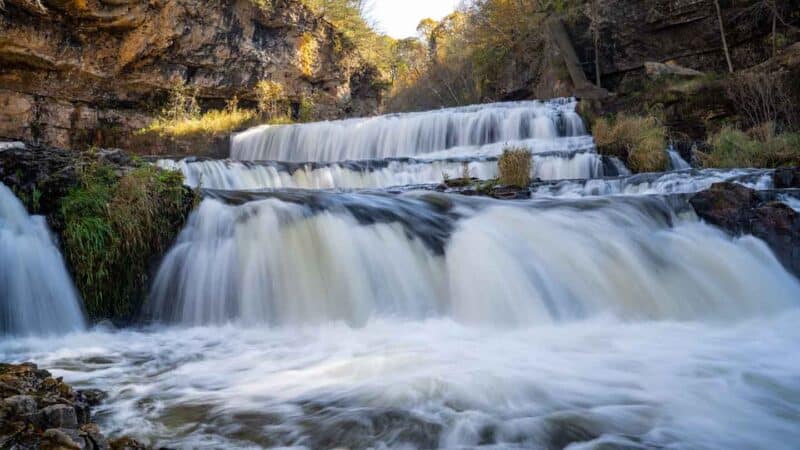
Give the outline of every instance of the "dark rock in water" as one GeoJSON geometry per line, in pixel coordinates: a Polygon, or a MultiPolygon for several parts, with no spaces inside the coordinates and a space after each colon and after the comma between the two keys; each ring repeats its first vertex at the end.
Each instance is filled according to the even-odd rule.
{"type": "Polygon", "coordinates": [[[775,189],[800,188],[800,167],[795,167],[791,168],[778,168],[773,175],[773,181],[775,189]]]}
{"type": "MultiPolygon", "coordinates": [[[[97,426],[91,422],[91,412],[88,406],[81,406],[80,402],[88,402],[87,397],[97,401],[105,395],[98,391],[85,391],[92,394],[76,392],[59,378],[54,378],[45,370],[39,370],[35,364],[26,363],[20,365],[0,364],[0,448],[27,449],[72,449],[105,450],[116,448],[137,450],[145,448],[140,444],[115,447],[110,445],[97,426]],[[80,409],[86,408],[83,414],[80,409]]],[[[126,442],[136,442],[127,438],[126,442]]]]}
{"type": "Polygon", "coordinates": [[[735,183],[717,183],[707,190],[694,195],[689,201],[700,218],[736,236],[749,234],[764,240],[773,251],[784,266],[791,272],[800,278],[800,214],[782,202],[773,201],[768,193],[761,193],[735,183]]]}

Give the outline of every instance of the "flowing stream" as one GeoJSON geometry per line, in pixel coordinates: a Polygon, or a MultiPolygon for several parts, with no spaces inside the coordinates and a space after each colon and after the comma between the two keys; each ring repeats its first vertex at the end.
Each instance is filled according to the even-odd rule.
{"type": "Polygon", "coordinates": [[[188,185],[205,187],[205,197],[159,268],[140,328],[116,330],[102,326],[56,338],[34,337],[0,340],[0,360],[34,360],[79,387],[97,387],[110,393],[97,418],[107,432],[131,435],[151,445],[182,448],[411,449],[795,449],[800,436],[800,282],[782,267],[765,243],[750,236],[733,238],[697,219],[686,197],[719,181],[732,181],[758,189],[772,188],[770,170],[697,170],[675,164],[675,172],[631,175],[620,161],[598,156],[570,100],[473,106],[432,112],[281,127],[260,127],[235,136],[230,160],[161,160],[158,165],[183,171],[188,185]],[[484,179],[496,176],[496,157],[508,146],[531,148],[535,159],[531,200],[504,201],[455,195],[420,188],[465,174],[484,179]]]}

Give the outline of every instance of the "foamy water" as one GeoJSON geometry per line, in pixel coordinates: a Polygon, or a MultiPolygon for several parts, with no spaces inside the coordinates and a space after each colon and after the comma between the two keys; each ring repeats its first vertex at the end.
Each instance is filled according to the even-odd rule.
{"type": "Polygon", "coordinates": [[[270,447],[317,448],[558,448],[597,449],[601,448],[794,449],[800,436],[800,334],[798,310],[733,323],[620,322],[604,318],[564,325],[506,329],[467,326],[445,319],[412,322],[393,319],[377,320],[358,328],[334,324],[316,327],[267,329],[236,326],[111,332],[97,331],[52,341],[32,340],[0,343],[2,360],[35,359],[77,386],[106,389],[111,396],[99,412],[100,424],[113,433],[130,433],[149,444],[185,448],[247,448],[270,447]]]}

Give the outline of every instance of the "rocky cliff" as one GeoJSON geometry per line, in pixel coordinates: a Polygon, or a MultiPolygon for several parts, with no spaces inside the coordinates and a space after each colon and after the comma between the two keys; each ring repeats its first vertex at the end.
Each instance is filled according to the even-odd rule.
{"type": "Polygon", "coordinates": [[[16,139],[64,148],[84,148],[88,146],[117,146],[143,153],[154,153],[135,138],[135,131],[146,126],[164,105],[172,87],[183,84],[194,91],[202,108],[219,108],[235,95],[248,107],[256,103],[254,88],[261,79],[282,82],[289,101],[298,105],[305,98],[314,98],[316,119],[371,114],[378,109],[380,90],[376,86],[374,70],[362,62],[351,47],[329,23],[317,17],[298,0],[222,0],[210,2],[193,0],[5,0],[0,16],[0,139],[16,139]]]}
{"type": "MultiPolygon", "coordinates": [[[[602,0],[597,2],[597,16],[596,25],[599,30],[599,48],[601,77],[608,86],[614,88],[630,73],[643,73],[645,62],[662,62],[673,61],[682,66],[704,71],[723,71],[727,69],[716,11],[713,0],[656,0],[652,1],[620,0],[602,0]]],[[[738,70],[758,64],[771,56],[772,14],[757,5],[756,1],[739,1],[733,2],[721,0],[723,22],[734,68],[738,70]]],[[[594,76],[593,59],[594,43],[590,32],[582,33],[576,28],[572,28],[588,70],[594,76]]]]}
{"type": "MultiPolygon", "coordinates": [[[[615,92],[641,90],[639,83],[645,75],[645,62],[668,62],[705,72],[726,72],[727,68],[716,9],[712,0],[586,0],[579,9],[563,17],[578,60],[589,80],[596,82],[595,54],[598,56],[602,87],[615,92]],[[595,45],[595,27],[597,31],[597,45],[595,45]]],[[[747,0],[733,2],[721,0],[722,18],[734,68],[738,71],[761,63],[772,56],[773,44],[772,38],[773,20],[771,11],[763,7],[763,2],[747,0]]],[[[535,74],[509,81],[507,90],[526,91],[540,96],[545,94],[571,95],[575,88],[566,71],[562,70],[558,78],[546,70],[544,74],[535,74]]],[[[798,40],[797,17],[786,14],[776,25],[779,46],[798,40]]],[[[778,3],[783,12],[800,9],[798,0],[786,0],[778,3]]],[[[522,55],[521,58],[539,58],[539,55],[522,55]]],[[[549,51],[560,52],[555,46],[549,46],[549,51]]]]}

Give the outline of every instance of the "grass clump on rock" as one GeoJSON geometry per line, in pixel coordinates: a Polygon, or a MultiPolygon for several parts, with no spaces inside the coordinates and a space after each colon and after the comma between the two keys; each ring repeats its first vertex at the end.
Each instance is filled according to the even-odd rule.
{"type": "Polygon", "coordinates": [[[788,133],[776,134],[773,127],[768,124],[752,130],[748,133],[731,127],[725,127],[708,139],[710,150],[701,154],[700,158],[704,167],[727,168],[747,167],[770,168],[800,166],[800,133],[788,133]]]}
{"type": "Polygon", "coordinates": [[[504,150],[498,161],[499,177],[499,184],[506,186],[511,186],[523,188],[529,186],[531,181],[532,161],[532,156],[529,150],[522,148],[509,148],[504,150]]]}
{"type": "Polygon", "coordinates": [[[150,165],[144,165],[130,169],[122,169],[100,162],[94,162],[82,168],[77,186],[73,187],[62,201],[60,212],[64,224],[63,239],[65,254],[85,303],[87,312],[92,319],[128,320],[137,313],[145,294],[152,260],[163,254],[182,227],[194,200],[192,192],[183,186],[183,177],[179,172],[165,171],[150,165]]]}
{"type": "Polygon", "coordinates": [[[669,160],[666,152],[667,142],[667,132],[665,127],[654,117],[627,116],[621,115],[614,118],[600,118],[595,122],[592,130],[599,153],[610,156],[615,156],[627,162],[628,167],[635,173],[664,171],[668,168],[669,160]]]}

